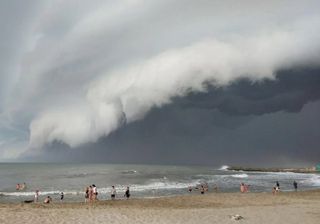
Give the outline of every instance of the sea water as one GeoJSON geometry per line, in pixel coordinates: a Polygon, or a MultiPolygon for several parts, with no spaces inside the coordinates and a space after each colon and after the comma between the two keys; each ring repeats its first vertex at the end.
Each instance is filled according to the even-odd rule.
{"type": "MultiPolygon", "coordinates": [[[[123,198],[125,188],[129,186],[132,197],[136,198],[143,197],[159,197],[188,194],[188,187],[196,187],[202,184],[207,184],[210,192],[214,185],[218,187],[219,192],[238,192],[240,183],[242,182],[248,185],[251,192],[270,192],[276,181],[279,181],[281,190],[284,191],[293,191],[293,181],[297,181],[299,190],[303,190],[320,188],[320,174],[303,174],[286,172],[282,173],[264,172],[252,172],[228,171],[226,166],[220,168],[210,167],[188,166],[132,165],[116,164],[118,165],[102,164],[64,164],[18,163],[0,163],[0,202],[21,202],[25,200],[33,200],[35,190],[40,190],[40,200],[49,195],[55,200],[59,200],[60,192],[64,192],[65,197],[63,201],[84,201],[84,191],[87,186],[95,184],[98,190],[98,197],[101,201],[110,199],[111,187],[113,184],[116,188],[118,198],[123,198]],[[26,183],[26,189],[22,190],[16,190],[16,184],[26,183]]],[[[190,194],[198,194],[198,191],[194,191],[190,194]]]]}

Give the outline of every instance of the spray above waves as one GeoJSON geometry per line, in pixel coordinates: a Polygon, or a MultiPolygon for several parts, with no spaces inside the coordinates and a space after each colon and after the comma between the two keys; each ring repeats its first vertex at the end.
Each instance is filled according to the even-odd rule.
{"type": "Polygon", "coordinates": [[[226,171],[230,168],[229,167],[228,165],[225,165],[221,166],[218,170],[222,171],[226,171]]]}

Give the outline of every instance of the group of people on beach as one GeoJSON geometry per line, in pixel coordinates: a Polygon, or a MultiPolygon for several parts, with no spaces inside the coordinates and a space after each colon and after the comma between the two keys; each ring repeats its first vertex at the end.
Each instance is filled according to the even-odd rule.
{"type": "MultiPolygon", "coordinates": [[[[93,202],[98,200],[98,193],[97,188],[95,184],[93,184],[88,187],[85,188],[85,202],[93,202]]],[[[40,190],[36,190],[34,196],[34,200],[27,200],[23,201],[26,203],[37,202],[39,201],[40,190]]],[[[112,186],[111,193],[111,199],[115,201],[117,193],[115,187],[116,186],[112,186]]],[[[129,199],[130,197],[131,196],[129,187],[127,187],[124,193],[124,198],[129,199]]],[[[53,201],[52,197],[48,196],[47,196],[44,201],[45,204],[48,204],[53,201]]],[[[64,193],[62,192],[60,192],[60,201],[62,202],[64,198],[64,193]]]]}
{"type": "MultiPolygon", "coordinates": [[[[97,194],[98,195],[97,187],[93,184],[88,187],[86,187],[85,192],[85,202],[92,202],[98,200],[97,194]]],[[[115,186],[112,186],[110,194],[111,199],[114,200],[116,199],[117,192],[115,186]]],[[[130,195],[130,190],[128,186],[125,191],[124,196],[127,199],[129,199],[130,195]]]]}
{"type": "Polygon", "coordinates": [[[272,193],[275,194],[279,193],[280,191],[280,185],[278,181],[276,181],[276,183],[272,190],[272,193]]]}
{"type": "Polygon", "coordinates": [[[248,185],[242,182],[241,184],[240,182],[240,192],[243,193],[247,193],[249,190],[249,186],[251,185],[248,185]]]}
{"type": "MultiPolygon", "coordinates": [[[[280,184],[277,180],[276,183],[272,190],[272,192],[274,195],[280,192],[280,184]]],[[[298,184],[294,179],[293,184],[294,190],[297,191],[298,189],[298,184]]]]}
{"type": "MultiPolygon", "coordinates": [[[[195,186],[197,187],[193,188],[190,186],[189,185],[188,190],[190,193],[194,190],[199,190],[201,194],[204,194],[209,188],[207,183],[203,184],[199,185],[201,186],[195,186]]],[[[249,192],[249,188],[251,186],[242,182],[240,184],[240,191],[241,193],[245,193],[249,192]]],[[[274,194],[278,194],[276,193],[280,192],[280,185],[279,181],[276,181],[275,185],[272,190],[273,195],[274,194]]],[[[293,183],[294,190],[297,191],[298,187],[298,184],[295,180],[293,183]]],[[[216,193],[218,190],[218,188],[216,184],[213,185],[213,189],[216,193]]]]}
{"type": "Polygon", "coordinates": [[[98,200],[97,196],[98,196],[97,186],[96,188],[95,184],[93,184],[88,187],[86,187],[85,192],[85,202],[90,202],[98,200]]]}
{"type": "MultiPolygon", "coordinates": [[[[90,185],[90,186],[85,188],[85,202],[93,202],[98,200],[98,192],[97,188],[95,184],[90,185]]],[[[188,190],[190,193],[194,190],[200,191],[201,195],[210,190],[209,189],[208,185],[209,184],[206,183],[198,185],[195,187],[190,186],[189,185],[188,190]]],[[[245,193],[249,191],[249,186],[251,186],[246,184],[242,182],[240,184],[240,191],[241,193],[245,193]]],[[[277,180],[272,190],[272,194],[276,194],[280,192],[280,184],[277,180]]],[[[116,199],[117,192],[115,186],[112,186],[110,194],[111,201],[116,199]]],[[[28,200],[24,202],[38,202],[40,191],[36,189],[34,197],[34,200],[28,200]]],[[[130,197],[130,191],[129,187],[127,187],[124,193],[124,198],[129,199],[130,197]]],[[[16,189],[17,190],[22,190],[26,188],[26,184],[24,183],[22,184],[17,184],[16,189]]],[[[52,200],[51,196],[47,196],[43,202],[49,204],[52,200]]],[[[293,183],[294,190],[297,191],[298,187],[298,184],[295,180],[293,183]]],[[[60,194],[60,201],[62,202],[64,198],[64,194],[62,191],[60,194]]],[[[212,189],[216,192],[218,191],[218,186],[215,184],[212,189]]]]}
{"type": "Polygon", "coordinates": [[[208,191],[209,188],[207,183],[203,184],[199,185],[201,186],[197,186],[193,189],[191,185],[190,187],[189,185],[188,190],[190,193],[194,190],[199,190],[201,194],[203,194],[208,191]]]}

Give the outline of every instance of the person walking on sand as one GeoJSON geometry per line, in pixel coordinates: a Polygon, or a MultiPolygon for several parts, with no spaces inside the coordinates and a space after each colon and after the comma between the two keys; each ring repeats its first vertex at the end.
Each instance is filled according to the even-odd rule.
{"type": "Polygon", "coordinates": [[[296,181],[295,182],[294,180],[293,185],[296,192],[298,188],[298,185],[296,181]]]}
{"type": "Polygon", "coordinates": [[[116,196],[116,191],[115,186],[112,186],[111,193],[111,199],[114,200],[116,196]]]}

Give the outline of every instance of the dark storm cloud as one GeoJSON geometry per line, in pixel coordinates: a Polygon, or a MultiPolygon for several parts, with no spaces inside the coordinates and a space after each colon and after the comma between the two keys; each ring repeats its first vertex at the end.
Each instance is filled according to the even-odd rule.
{"type": "Polygon", "coordinates": [[[125,163],[183,164],[198,164],[219,166],[225,164],[272,166],[312,165],[318,162],[319,154],[318,148],[320,136],[319,124],[320,101],[308,105],[299,113],[288,114],[281,112],[255,117],[231,117],[216,111],[205,111],[197,109],[179,110],[170,106],[150,113],[145,120],[133,123],[113,133],[108,137],[102,138],[96,143],[84,145],[73,150],[67,145],[56,142],[47,146],[41,155],[32,156],[25,156],[31,161],[66,161],[125,163]],[[234,123],[230,126],[216,125],[218,119],[224,124],[232,118],[234,123]],[[158,117],[167,117],[159,123],[158,117]],[[202,117],[189,117],[191,113],[202,117]],[[182,118],[189,122],[181,122],[182,118]]]}
{"type": "Polygon", "coordinates": [[[292,112],[299,112],[306,103],[320,99],[320,68],[301,68],[299,69],[295,69],[277,72],[276,80],[265,80],[257,82],[253,82],[247,79],[241,79],[228,86],[220,88],[209,86],[207,93],[190,93],[187,97],[177,100],[180,104],[186,107],[193,107],[211,109],[217,109],[222,112],[231,115],[261,115],[267,113],[271,113],[279,111],[292,112]]]}
{"type": "Polygon", "coordinates": [[[107,137],[100,138],[97,143],[86,144],[73,149],[66,145],[57,142],[47,145],[43,153],[34,157],[27,156],[31,160],[66,161],[101,162],[148,163],[220,165],[224,164],[267,165],[283,166],[290,165],[309,165],[317,162],[320,155],[318,148],[320,141],[320,130],[319,126],[320,100],[319,88],[320,82],[318,69],[299,69],[278,72],[277,81],[265,81],[253,83],[249,80],[238,80],[226,88],[212,89],[207,93],[199,94],[194,94],[174,100],[172,104],[159,108],[155,108],[142,120],[124,126],[107,137]],[[226,103],[233,106],[228,106],[226,111],[226,103]]]}

